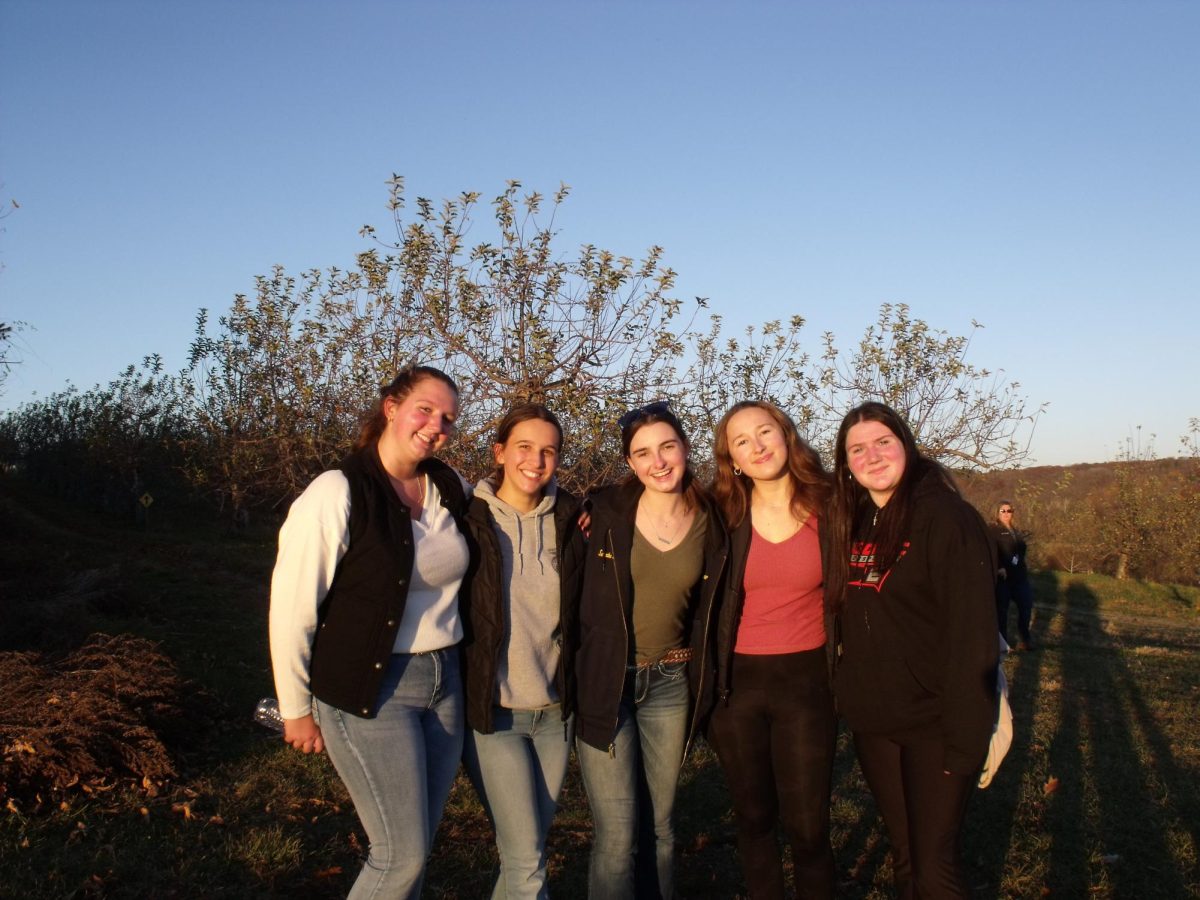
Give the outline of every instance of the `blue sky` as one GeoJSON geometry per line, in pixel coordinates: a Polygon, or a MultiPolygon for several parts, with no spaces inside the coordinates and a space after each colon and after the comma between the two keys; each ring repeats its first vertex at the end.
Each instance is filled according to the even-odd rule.
{"type": "Polygon", "coordinates": [[[512,177],[548,194],[564,181],[574,189],[560,217],[563,250],[587,241],[633,257],[657,243],[679,275],[676,297],[706,296],[730,329],[801,314],[811,350],[828,329],[848,348],[888,302],[909,304],[913,315],[957,335],[981,321],[969,359],[1018,381],[1033,405],[1051,404],[1031,437],[1034,462],[1054,464],[1110,460],[1132,435],[1172,456],[1191,416],[1200,416],[1194,322],[1200,285],[1200,4],[1180,2],[540,2],[78,2],[6,0],[0,6],[0,198],[21,203],[0,225],[0,321],[28,321],[0,409],[76,384],[88,388],[154,351],[180,369],[201,306],[218,314],[277,262],[293,272],[352,263],[363,223],[387,233],[386,178],[404,174],[409,194],[439,199],[473,188],[489,199],[512,177]]]}

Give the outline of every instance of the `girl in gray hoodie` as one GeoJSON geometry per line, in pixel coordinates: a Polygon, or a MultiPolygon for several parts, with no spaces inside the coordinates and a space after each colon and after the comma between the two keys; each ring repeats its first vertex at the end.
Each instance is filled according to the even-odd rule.
{"type": "Polygon", "coordinates": [[[501,868],[492,896],[498,898],[546,898],[546,840],[566,773],[573,731],[568,699],[574,694],[567,682],[572,641],[575,572],[570,531],[577,527],[578,500],[557,486],[555,476],[562,444],[562,427],[545,406],[528,404],[513,408],[500,423],[493,443],[497,471],[477,484],[467,518],[473,561],[460,594],[465,626],[463,653],[468,728],[463,761],[496,833],[501,868]]]}

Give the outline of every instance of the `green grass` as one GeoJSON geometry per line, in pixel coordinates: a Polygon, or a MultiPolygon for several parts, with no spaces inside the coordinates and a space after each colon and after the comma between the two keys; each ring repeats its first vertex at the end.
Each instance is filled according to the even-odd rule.
{"type": "MultiPolygon", "coordinates": [[[[130,632],[156,640],[203,691],[204,734],[179,752],[180,777],[154,797],[132,785],[45,799],[39,811],[17,803],[0,815],[0,897],[344,897],[360,865],[364,840],[347,797],[326,759],[298,755],[249,721],[255,699],[271,691],[264,625],[274,537],[233,536],[195,524],[156,529],[120,528],[0,480],[0,511],[11,524],[0,539],[3,601],[17,630],[0,638],[46,639],[60,650],[92,631],[130,632]],[[59,627],[45,631],[53,616],[63,616],[59,627]]],[[[992,786],[972,797],[964,843],[969,877],[978,897],[1169,898],[1200,896],[1200,653],[1200,592],[1193,588],[1116,582],[1108,577],[1039,573],[1035,578],[1037,652],[1012,654],[1005,663],[1016,721],[1015,742],[992,786]]],[[[735,897],[741,885],[728,800],[717,761],[702,744],[685,766],[679,794],[677,884],[682,897],[735,897]]],[[[886,839],[843,733],[834,776],[833,834],[843,897],[891,897],[886,839]]],[[[448,804],[426,881],[426,897],[471,898],[489,895],[496,860],[490,829],[465,780],[459,779],[448,804]]],[[[583,788],[573,767],[550,841],[551,890],[558,897],[584,897],[591,828],[583,788]]]]}

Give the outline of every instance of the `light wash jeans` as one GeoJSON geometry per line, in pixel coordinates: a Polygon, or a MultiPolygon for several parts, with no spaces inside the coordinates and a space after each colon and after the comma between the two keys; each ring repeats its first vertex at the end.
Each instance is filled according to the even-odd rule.
{"type": "Polygon", "coordinates": [[[458,767],[464,736],[464,705],[457,647],[421,654],[393,654],[380,690],[376,718],[361,718],[315,700],[314,712],[330,757],[350,796],[369,840],[369,854],[347,900],[419,898],[427,857],[458,767]]]}
{"type": "Polygon", "coordinates": [[[462,757],[469,776],[494,827],[501,869],[491,897],[496,898],[547,898],[546,841],[557,807],[557,801],[566,775],[574,723],[563,723],[559,706],[538,710],[517,710],[495,707],[493,714],[494,733],[484,734],[468,729],[462,757]]]}
{"type": "Polygon", "coordinates": [[[577,741],[577,752],[595,828],[589,871],[589,900],[627,900],[636,896],[671,898],[673,891],[673,865],[674,849],[673,810],[689,721],[689,690],[685,663],[656,664],[627,675],[612,753],[577,741]]]}

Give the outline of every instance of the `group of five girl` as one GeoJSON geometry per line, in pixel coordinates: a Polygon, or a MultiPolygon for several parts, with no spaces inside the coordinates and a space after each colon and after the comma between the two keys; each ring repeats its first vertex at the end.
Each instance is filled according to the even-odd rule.
{"type": "Polygon", "coordinates": [[[839,430],[832,478],[784,412],[766,401],[741,402],[725,413],[714,434],[714,483],[704,490],[691,469],[686,431],[666,402],[633,409],[617,422],[629,477],[580,501],[555,482],[564,434],[552,412],[532,403],[511,409],[496,428],[494,472],[472,488],[436,456],[454,431],[459,392],[445,372],[418,365],[387,385],[350,458],[316,479],[292,506],[281,534],[269,613],[272,656],[287,742],[306,752],[326,750],[350,794],[371,846],[350,897],[419,897],[424,866],[460,757],[495,829],[501,868],[492,897],[545,897],[548,834],[574,745],[595,826],[587,889],[596,898],[669,897],[673,895],[673,809],[680,766],[700,730],[717,752],[729,786],[743,872],[750,897],[783,897],[784,871],[776,830],[781,824],[791,847],[798,896],[829,897],[836,891],[829,811],[837,709],[846,720],[890,837],[897,890],[904,897],[965,897],[957,844],[967,800],[994,723],[996,653],[992,546],[981,522],[938,465],[920,454],[909,427],[888,407],[870,402],[850,411],[839,430]]]}

